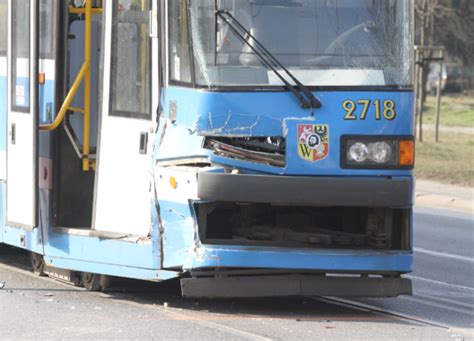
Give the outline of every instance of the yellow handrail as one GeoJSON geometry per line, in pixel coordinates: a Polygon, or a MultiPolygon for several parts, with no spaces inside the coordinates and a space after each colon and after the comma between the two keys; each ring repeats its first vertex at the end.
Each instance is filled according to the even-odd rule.
{"type": "Polygon", "coordinates": [[[51,131],[57,129],[61,123],[65,115],[69,109],[69,107],[72,102],[77,91],[78,90],[88,68],[87,64],[83,64],[78,74],[61,107],[58,114],[55,119],[51,124],[47,125],[40,125],[40,131],[51,131]]]}
{"type": "Polygon", "coordinates": [[[85,32],[84,55],[84,62],[64,101],[60,109],[58,114],[52,123],[47,125],[40,125],[39,129],[42,131],[51,131],[57,129],[62,122],[68,110],[82,112],[84,116],[83,125],[83,139],[82,162],[82,167],[85,172],[95,168],[94,162],[89,158],[90,150],[90,119],[91,87],[91,44],[92,22],[92,15],[102,13],[102,9],[92,8],[92,0],[85,0],[85,8],[69,8],[69,13],[85,14],[85,32]],[[70,107],[81,84],[83,81],[84,95],[84,109],[74,108],[70,107]]]}
{"type": "Polygon", "coordinates": [[[91,74],[90,70],[91,60],[91,47],[92,25],[92,0],[87,0],[85,8],[86,9],[85,20],[85,34],[84,61],[85,65],[88,65],[88,69],[85,75],[84,82],[84,110],[83,133],[83,154],[82,165],[83,171],[89,171],[93,163],[89,158],[90,148],[90,105],[91,83],[91,74]]]}

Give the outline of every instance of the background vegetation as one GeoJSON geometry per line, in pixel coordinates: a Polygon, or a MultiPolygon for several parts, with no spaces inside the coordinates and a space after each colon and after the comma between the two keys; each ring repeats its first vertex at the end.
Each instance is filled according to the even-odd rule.
{"type": "MultiPolygon", "coordinates": [[[[471,90],[464,93],[443,95],[442,100],[441,113],[440,142],[435,144],[434,129],[436,101],[434,97],[421,95],[424,101],[423,112],[424,131],[423,142],[417,142],[416,149],[416,164],[415,175],[420,178],[425,178],[447,183],[474,186],[474,122],[474,0],[415,0],[416,10],[416,31],[415,44],[421,46],[441,46],[445,47],[447,54],[446,62],[462,65],[471,90]]],[[[429,65],[424,65],[423,84],[426,83],[429,65]]],[[[421,86],[423,92],[426,86],[421,86]]]]}

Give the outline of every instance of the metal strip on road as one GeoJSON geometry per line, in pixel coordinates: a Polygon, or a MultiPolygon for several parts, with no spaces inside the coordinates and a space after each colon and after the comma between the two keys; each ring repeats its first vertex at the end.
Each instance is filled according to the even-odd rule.
{"type": "Polygon", "coordinates": [[[413,280],[420,281],[428,283],[441,285],[464,290],[474,291],[474,288],[455,284],[434,280],[416,276],[410,275],[404,275],[404,278],[412,279],[413,280]]]}
{"type": "Polygon", "coordinates": [[[119,303],[123,303],[143,309],[145,307],[151,309],[157,310],[177,320],[183,320],[213,329],[225,332],[229,334],[246,338],[250,340],[269,341],[273,340],[271,338],[228,326],[210,321],[200,317],[196,314],[188,314],[176,311],[174,308],[165,308],[160,306],[131,299],[131,297],[124,294],[120,294],[114,293],[114,298],[110,299],[119,303]],[[115,298],[122,296],[125,300],[115,298]]]}
{"type": "MultiPolygon", "coordinates": [[[[235,336],[239,336],[250,340],[269,341],[273,339],[267,337],[242,330],[221,324],[206,320],[194,314],[186,314],[181,312],[173,311],[173,308],[164,308],[144,302],[142,303],[136,301],[132,301],[130,297],[126,295],[114,293],[115,297],[121,297],[126,298],[125,300],[113,298],[111,299],[119,303],[138,307],[142,309],[145,307],[157,310],[175,319],[188,320],[193,323],[212,329],[221,331],[235,336]]],[[[20,269],[13,266],[2,263],[0,263],[0,268],[33,278],[40,281],[52,282],[61,286],[64,286],[78,292],[85,292],[85,289],[72,286],[72,285],[61,282],[49,277],[41,277],[24,269],[20,269]]],[[[89,292],[89,294],[98,296],[103,295],[103,293],[89,292]]],[[[52,291],[50,288],[48,291],[52,291]]]]}
{"type": "Polygon", "coordinates": [[[414,251],[416,252],[434,256],[440,257],[457,260],[469,262],[474,263],[474,258],[465,256],[458,255],[442,252],[435,251],[433,250],[429,250],[421,248],[416,248],[415,246],[414,251]]]}
{"type": "Polygon", "coordinates": [[[403,296],[401,296],[397,299],[400,299],[425,305],[431,306],[432,307],[439,308],[456,312],[463,314],[470,315],[474,315],[474,310],[470,310],[454,307],[452,307],[446,304],[431,302],[425,299],[420,298],[422,299],[416,297],[416,296],[409,297],[403,296]]]}
{"type": "MultiPolygon", "coordinates": [[[[436,301],[441,302],[447,304],[458,305],[456,306],[463,307],[469,309],[471,313],[474,313],[474,306],[468,303],[461,302],[446,298],[429,295],[424,295],[416,294],[416,298],[417,297],[424,299],[436,301]]],[[[472,295],[469,295],[469,298],[472,298],[472,295]]]]}
{"type": "MultiPolygon", "coordinates": [[[[223,332],[232,335],[241,337],[252,340],[271,340],[271,338],[228,326],[224,324],[215,323],[195,314],[179,312],[173,309],[150,304],[150,303],[132,299],[127,295],[115,294],[113,300],[121,296],[127,300],[118,299],[117,302],[133,305],[142,308],[146,307],[158,310],[176,320],[188,320],[193,323],[223,332]]],[[[361,311],[366,312],[370,312],[384,316],[388,316],[416,324],[423,325],[429,325],[445,329],[452,329],[452,327],[447,325],[430,320],[367,304],[346,299],[331,297],[309,297],[312,299],[319,300],[327,303],[339,305],[361,311]]],[[[0,268],[6,269],[41,280],[52,281],[52,279],[39,277],[25,270],[16,268],[5,264],[0,264],[0,268]]],[[[466,313],[466,310],[428,302],[418,299],[408,298],[418,303],[441,307],[442,308],[466,313]]],[[[437,284],[453,286],[447,283],[439,282],[437,284]]],[[[66,286],[67,285],[57,281],[53,282],[66,286]]],[[[462,287],[470,290],[474,290],[474,288],[462,287]]],[[[431,282],[431,280],[420,278],[423,280],[431,282]]],[[[78,292],[82,289],[75,288],[78,292]]],[[[99,293],[90,293],[94,295],[99,293]]]]}
{"type": "Polygon", "coordinates": [[[386,309],[368,304],[341,298],[331,297],[310,297],[313,299],[320,300],[326,302],[333,303],[335,302],[344,304],[349,307],[353,307],[355,309],[367,309],[372,312],[384,315],[393,316],[402,320],[418,324],[425,325],[429,325],[449,330],[453,327],[447,325],[427,319],[425,319],[411,315],[402,313],[392,310],[386,309]]]}

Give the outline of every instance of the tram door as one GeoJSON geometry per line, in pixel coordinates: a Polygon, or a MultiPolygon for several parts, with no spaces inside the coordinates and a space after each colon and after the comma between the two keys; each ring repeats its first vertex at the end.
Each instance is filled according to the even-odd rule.
{"type": "Polygon", "coordinates": [[[93,230],[145,236],[149,234],[151,226],[150,209],[150,184],[151,152],[149,136],[153,126],[152,122],[150,97],[151,77],[151,40],[149,34],[149,18],[150,0],[120,0],[104,2],[106,15],[104,47],[102,104],[97,163],[95,201],[93,217],[93,230]]]}
{"type": "Polygon", "coordinates": [[[36,153],[37,145],[37,71],[38,67],[37,44],[37,18],[38,0],[9,0],[9,9],[8,66],[8,93],[7,126],[8,131],[7,142],[7,225],[14,226],[32,228],[36,226],[37,167],[37,157],[36,153]]]}

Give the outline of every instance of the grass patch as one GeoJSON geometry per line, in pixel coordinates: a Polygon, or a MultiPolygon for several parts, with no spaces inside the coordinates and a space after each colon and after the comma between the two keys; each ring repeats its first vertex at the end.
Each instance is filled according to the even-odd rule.
{"type": "Polygon", "coordinates": [[[461,185],[474,186],[474,135],[468,134],[455,134],[443,132],[440,133],[440,143],[434,143],[434,133],[430,132],[426,132],[424,136],[424,143],[417,142],[416,147],[416,162],[415,175],[420,178],[436,180],[441,182],[461,185]]]}
{"type": "MultiPolygon", "coordinates": [[[[456,95],[443,95],[441,103],[440,120],[440,125],[451,126],[474,127],[474,96],[456,95]]],[[[436,96],[428,96],[424,107],[423,120],[425,124],[435,124],[436,116],[436,96]]]]}

